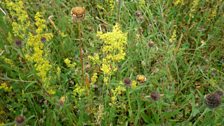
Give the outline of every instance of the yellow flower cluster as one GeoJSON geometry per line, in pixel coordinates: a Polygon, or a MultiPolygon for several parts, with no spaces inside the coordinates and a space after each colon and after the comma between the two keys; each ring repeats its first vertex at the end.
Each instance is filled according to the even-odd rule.
{"type": "Polygon", "coordinates": [[[84,95],[85,91],[85,87],[83,87],[78,84],[76,84],[74,88],[73,93],[74,96],[78,96],[79,97],[84,95]]]}
{"type": "Polygon", "coordinates": [[[11,92],[12,88],[11,86],[8,86],[6,82],[4,82],[0,84],[0,89],[2,89],[6,92],[11,92]]]}
{"type": "Polygon", "coordinates": [[[76,63],[71,63],[71,60],[67,58],[64,60],[64,62],[68,68],[74,68],[76,65],[76,63]]]}
{"type": "Polygon", "coordinates": [[[15,64],[14,64],[13,60],[10,59],[4,56],[1,56],[0,58],[3,59],[3,60],[5,63],[10,65],[10,66],[15,68],[15,64]]]}
{"type": "Polygon", "coordinates": [[[177,38],[176,37],[176,27],[173,31],[171,38],[169,40],[170,44],[171,43],[175,42],[177,38]]]}
{"type": "Polygon", "coordinates": [[[92,77],[91,78],[91,84],[95,84],[96,83],[98,76],[97,78],[97,73],[94,73],[92,77]]]}
{"type": "Polygon", "coordinates": [[[5,0],[5,2],[4,2],[7,8],[9,9],[10,15],[14,17],[13,20],[12,24],[13,30],[14,35],[23,39],[25,38],[28,32],[29,26],[30,28],[30,23],[28,15],[26,10],[25,9],[24,4],[22,0],[20,0],[13,2],[10,0],[5,0]]]}
{"type": "Polygon", "coordinates": [[[26,54],[26,59],[31,62],[34,62],[34,66],[37,72],[37,74],[41,79],[43,83],[44,83],[46,87],[49,83],[50,77],[49,79],[47,75],[51,68],[52,67],[50,63],[47,59],[47,54],[45,54],[44,49],[44,44],[42,41],[43,38],[47,40],[44,41],[48,41],[54,36],[50,33],[42,33],[46,27],[46,25],[42,23],[45,23],[45,21],[39,12],[37,12],[35,16],[35,24],[37,28],[36,31],[36,33],[38,34],[34,35],[30,33],[28,37],[27,43],[26,45],[27,49],[32,49],[32,51],[30,52],[26,52],[29,54],[26,54]]]}
{"type": "Polygon", "coordinates": [[[184,5],[184,0],[174,0],[173,2],[175,6],[180,5],[178,4],[183,5],[184,5]]]}
{"type": "Polygon", "coordinates": [[[111,10],[114,10],[115,2],[114,0],[108,0],[109,5],[111,10]]]}
{"type": "Polygon", "coordinates": [[[111,100],[111,104],[109,105],[115,105],[117,101],[117,96],[121,95],[122,94],[126,91],[126,88],[120,85],[118,86],[114,89],[111,90],[112,95],[111,100]]]}
{"type": "Polygon", "coordinates": [[[192,5],[190,9],[189,16],[192,18],[194,18],[194,14],[197,10],[197,8],[199,4],[200,0],[194,0],[192,3],[192,5]]]}
{"type": "Polygon", "coordinates": [[[140,6],[144,6],[145,4],[145,0],[139,0],[139,4],[140,6]]]}
{"type": "Polygon", "coordinates": [[[97,35],[102,41],[103,39],[103,44],[104,44],[101,50],[102,55],[101,68],[102,72],[103,70],[104,76],[104,82],[107,83],[108,83],[109,77],[110,76],[114,73],[113,72],[117,71],[116,63],[124,59],[125,55],[125,46],[127,43],[127,33],[123,33],[120,29],[120,27],[117,23],[113,28],[112,32],[102,33],[103,32],[98,32],[97,35]]]}

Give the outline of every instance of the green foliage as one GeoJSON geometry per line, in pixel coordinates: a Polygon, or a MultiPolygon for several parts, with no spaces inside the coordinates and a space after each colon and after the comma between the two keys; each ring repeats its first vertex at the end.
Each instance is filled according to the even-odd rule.
{"type": "Polygon", "coordinates": [[[224,73],[224,4],[223,0],[158,0],[150,1],[142,0],[130,2],[126,0],[84,1],[58,0],[54,1],[46,0],[3,0],[0,4],[0,98],[0,125],[18,125],[17,116],[21,115],[25,117],[25,124],[30,125],[103,125],[191,125],[224,125],[223,116],[223,104],[213,109],[208,108],[205,102],[206,94],[217,90],[224,91],[224,73]],[[71,13],[71,9],[77,6],[84,7],[86,11],[83,19],[79,22],[73,22],[71,13]],[[117,23],[120,27],[115,30],[123,35],[121,46],[117,47],[112,41],[120,39],[112,30],[117,23]],[[158,92],[160,95],[158,100],[151,98],[151,92],[158,92]],[[107,65],[107,72],[114,72],[106,75],[102,69],[103,65],[107,65]],[[110,50],[102,51],[106,46],[107,41],[111,45],[110,50]],[[138,80],[137,75],[143,75],[143,80],[138,80]],[[113,51],[114,47],[123,49],[113,51]],[[122,58],[118,58],[115,54],[120,54],[122,58]],[[113,36],[107,36],[108,33],[113,33],[113,36]],[[104,63],[103,59],[108,60],[104,63]],[[125,81],[125,78],[131,79],[125,81]]]}

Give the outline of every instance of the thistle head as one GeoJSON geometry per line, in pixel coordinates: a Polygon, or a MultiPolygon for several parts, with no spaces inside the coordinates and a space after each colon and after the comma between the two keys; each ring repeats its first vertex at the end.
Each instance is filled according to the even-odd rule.
{"type": "Polygon", "coordinates": [[[205,104],[210,108],[214,108],[218,107],[221,103],[221,98],[223,94],[221,91],[216,91],[216,92],[208,94],[205,96],[205,104]]]}
{"type": "Polygon", "coordinates": [[[84,7],[73,7],[71,11],[72,18],[73,22],[78,22],[83,20],[85,16],[85,13],[86,11],[84,7]]]}

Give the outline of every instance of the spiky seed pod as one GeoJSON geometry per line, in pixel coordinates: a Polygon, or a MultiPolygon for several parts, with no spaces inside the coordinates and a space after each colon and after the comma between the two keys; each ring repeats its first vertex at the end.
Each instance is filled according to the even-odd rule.
{"type": "Polygon", "coordinates": [[[131,82],[132,82],[130,78],[125,78],[123,81],[126,86],[131,86],[131,82]]]}
{"type": "Polygon", "coordinates": [[[84,19],[86,10],[85,9],[84,7],[73,7],[71,11],[72,19],[74,22],[81,21],[84,19]]]}
{"type": "Polygon", "coordinates": [[[141,83],[144,83],[146,81],[146,77],[143,75],[137,75],[136,80],[141,83]]]}
{"type": "Polygon", "coordinates": [[[15,120],[17,126],[19,126],[23,125],[24,121],[25,121],[25,117],[21,115],[20,115],[16,117],[15,120]]]}
{"type": "Polygon", "coordinates": [[[156,101],[160,99],[160,94],[157,92],[152,92],[151,95],[150,95],[153,100],[156,101]]]}
{"type": "Polygon", "coordinates": [[[221,103],[221,95],[219,94],[220,92],[217,93],[216,91],[215,93],[207,94],[205,97],[205,104],[210,108],[214,108],[218,107],[221,103]]]}

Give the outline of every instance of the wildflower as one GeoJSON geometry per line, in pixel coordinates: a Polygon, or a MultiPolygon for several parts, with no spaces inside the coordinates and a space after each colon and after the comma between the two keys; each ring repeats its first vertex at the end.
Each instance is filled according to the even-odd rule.
{"type": "Polygon", "coordinates": [[[129,78],[125,78],[123,81],[126,86],[131,86],[131,82],[132,82],[129,78]]]}
{"type": "Polygon", "coordinates": [[[73,7],[71,11],[72,19],[74,22],[78,21],[82,21],[84,19],[85,15],[85,8],[83,7],[73,7]]]}
{"type": "Polygon", "coordinates": [[[15,43],[19,48],[22,44],[22,41],[20,40],[16,40],[15,43]]]}
{"type": "Polygon", "coordinates": [[[136,88],[137,84],[137,83],[134,79],[131,83],[131,87],[134,88],[136,88]]]}
{"type": "Polygon", "coordinates": [[[74,88],[73,93],[74,96],[78,96],[79,97],[84,95],[85,90],[86,89],[78,84],[76,84],[74,88]]]}
{"type": "Polygon", "coordinates": [[[8,86],[6,82],[4,82],[0,84],[0,89],[2,89],[6,92],[11,92],[12,88],[11,86],[8,86]]]}
{"type": "Polygon", "coordinates": [[[76,64],[77,63],[71,63],[71,59],[70,61],[67,57],[64,61],[64,62],[68,68],[74,68],[76,64]]]}
{"type": "Polygon", "coordinates": [[[137,75],[136,80],[141,83],[144,83],[146,81],[146,77],[143,75],[137,75]]]}
{"type": "Polygon", "coordinates": [[[96,83],[98,76],[97,78],[97,73],[94,73],[92,77],[91,78],[91,84],[95,84],[96,83]]]}
{"type": "Polygon", "coordinates": [[[161,95],[157,92],[152,92],[150,96],[154,101],[155,101],[159,100],[160,96],[161,95]]]}
{"type": "Polygon", "coordinates": [[[21,115],[20,115],[16,117],[15,120],[17,126],[19,126],[23,125],[24,121],[25,121],[25,117],[21,115]]]}
{"type": "Polygon", "coordinates": [[[109,5],[111,10],[114,10],[115,1],[113,0],[108,0],[109,5]]]}
{"type": "Polygon", "coordinates": [[[179,5],[179,4],[183,5],[184,3],[184,1],[182,0],[174,0],[173,2],[175,6],[179,5]]]}
{"type": "Polygon", "coordinates": [[[41,42],[44,42],[42,43],[46,42],[46,38],[44,37],[42,37],[41,40],[41,42]]]}
{"type": "Polygon", "coordinates": [[[219,91],[209,94],[208,93],[205,97],[205,104],[210,108],[214,108],[218,107],[221,103],[221,98],[223,94],[221,91],[219,91]]]}
{"type": "Polygon", "coordinates": [[[173,31],[171,38],[169,40],[170,44],[171,43],[175,42],[177,38],[176,37],[176,27],[173,31]]]}
{"type": "Polygon", "coordinates": [[[109,105],[113,105],[116,104],[118,96],[122,94],[126,91],[126,88],[120,85],[118,86],[114,89],[111,89],[112,96],[111,97],[111,104],[109,105]]]}
{"type": "Polygon", "coordinates": [[[57,92],[56,91],[52,89],[48,89],[50,90],[47,90],[47,92],[49,95],[53,95],[57,92]]]}
{"type": "Polygon", "coordinates": [[[200,0],[193,0],[192,5],[190,9],[189,16],[192,18],[194,18],[194,14],[197,10],[197,8],[199,4],[200,0]]]}
{"type": "Polygon", "coordinates": [[[113,28],[112,32],[103,33],[101,32],[97,32],[97,36],[102,40],[103,40],[103,44],[104,44],[100,52],[102,53],[101,70],[103,71],[104,77],[104,82],[107,84],[108,81],[110,76],[116,71],[117,71],[116,63],[124,59],[125,55],[124,49],[125,51],[125,46],[127,43],[127,33],[123,33],[120,29],[120,27],[117,23],[113,28]]]}

